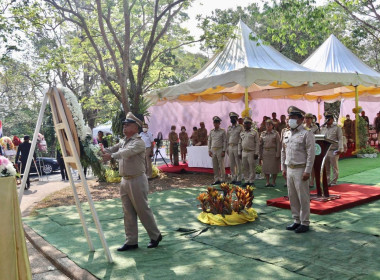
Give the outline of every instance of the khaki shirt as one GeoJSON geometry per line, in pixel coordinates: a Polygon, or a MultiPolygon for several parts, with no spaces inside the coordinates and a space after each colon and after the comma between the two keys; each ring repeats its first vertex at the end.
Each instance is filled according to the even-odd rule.
{"type": "MultiPolygon", "coordinates": [[[[313,134],[320,134],[320,130],[318,126],[316,124],[312,124],[310,128],[309,126],[309,128],[313,134]]],[[[304,127],[306,128],[307,126],[305,123],[304,127]]]]}
{"type": "Polygon", "coordinates": [[[259,150],[259,135],[257,131],[251,128],[249,131],[245,130],[244,130],[240,133],[240,137],[238,147],[238,154],[241,155],[243,150],[244,151],[253,151],[255,155],[256,153],[258,156],[259,150]]]}
{"type": "Polygon", "coordinates": [[[281,153],[281,144],[280,137],[277,131],[273,129],[270,133],[267,131],[262,132],[260,136],[259,154],[261,158],[263,155],[263,151],[264,149],[268,150],[272,150],[276,151],[276,157],[279,158],[281,153]]]}
{"type": "Polygon", "coordinates": [[[177,143],[178,141],[178,134],[175,132],[171,131],[169,134],[169,136],[168,136],[170,144],[177,143]]]}
{"type": "Polygon", "coordinates": [[[344,122],[344,126],[343,127],[345,131],[346,136],[351,136],[353,133],[352,129],[353,129],[352,121],[353,122],[350,118],[350,120],[346,119],[344,122]]]}
{"type": "Polygon", "coordinates": [[[124,138],[117,144],[112,147],[104,149],[107,153],[111,153],[112,158],[119,160],[119,172],[120,176],[133,176],[140,175],[145,173],[145,144],[140,135],[136,134],[129,138],[130,139],[124,138]]]}
{"type": "Polygon", "coordinates": [[[200,128],[197,130],[198,134],[198,141],[201,142],[201,145],[207,145],[207,139],[208,141],[207,134],[207,129],[205,128],[200,128]]]}
{"type": "Polygon", "coordinates": [[[216,148],[220,148],[223,150],[221,151],[226,151],[226,147],[227,143],[226,133],[224,129],[220,128],[218,130],[214,129],[211,130],[208,139],[208,150],[211,151],[216,148]]]}
{"type": "Polygon", "coordinates": [[[228,127],[227,132],[227,144],[232,146],[237,145],[238,145],[240,137],[240,133],[243,131],[243,127],[241,125],[237,124],[238,125],[233,125],[228,127]]]}
{"type": "Polygon", "coordinates": [[[339,143],[333,144],[332,143],[330,150],[334,150],[332,151],[338,150],[341,152],[345,151],[344,150],[343,143],[343,135],[341,127],[337,126],[336,124],[332,124],[330,127],[326,126],[321,128],[321,134],[324,134],[328,140],[329,139],[334,140],[338,142],[339,143]]]}
{"type": "Polygon", "coordinates": [[[182,130],[179,134],[180,144],[182,146],[188,146],[189,142],[189,138],[187,133],[186,132],[182,132],[182,130]]]}
{"type": "Polygon", "coordinates": [[[293,130],[289,130],[284,133],[284,136],[281,153],[281,162],[282,170],[286,171],[288,165],[300,165],[305,164],[304,172],[311,173],[314,162],[315,156],[315,139],[314,135],[311,130],[307,130],[301,125],[293,130]]]}
{"type": "Polygon", "coordinates": [[[193,131],[193,132],[190,138],[192,141],[192,145],[194,145],[198,143],[199,142],[198,137],[198,131],[193,131]]]}

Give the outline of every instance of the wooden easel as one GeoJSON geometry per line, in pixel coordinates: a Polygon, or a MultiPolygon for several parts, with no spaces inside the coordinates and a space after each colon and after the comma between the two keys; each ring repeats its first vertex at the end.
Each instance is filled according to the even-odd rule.
{"type": "MultiPolygon", "coordinates": [[[[53,116],[54,125],[56,132],[62,151],[62,155],[65,164],[66,170],[70,170],[70,167],[77,169],[80,176],[81,184],[85,191],[89,204],[93,219],[95,224],[108,261],[112,264],[113,260],[104,236],[92,198],[82,166],[80,162],[79,151],[79,144],[75,125],[70,111],[67,106],[63,93],[54,87],[49,89],[45,95],[40,111],[27,163],[25,169],[26,174],[29,172],[31,160],[36,144],[37,138],[41,125],[43,115],[46,107],[47,99],[48,97],[49,99],[53,116]]],[[[87,241],[90,251],[95,251],[93,244],[91,240],[77,192],[71,172],[68,172],[69,181],[73,191],[76,205],[87,241]]],[[[24,188],[26,182],[26,178],[24,175],[19,192],[19,202],[21,203],[24,188]]]]}

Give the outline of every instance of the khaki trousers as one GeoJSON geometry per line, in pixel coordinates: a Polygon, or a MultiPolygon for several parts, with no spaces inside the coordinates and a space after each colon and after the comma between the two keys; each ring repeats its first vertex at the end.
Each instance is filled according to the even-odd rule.
{"type": "Polygon", "coordinates": [[[231,180],[234,181],[241,181],[241,161],[238,154],[238,145],[233,145],[235,146],[229,145],[228,149],[228,153],[230,162],[231,180]]]}
{"type": "Polygon", "coordinates": [[[336,184],[339,176],[339,169],[338,165],[339,155],[334,155],[334,151],[329,151],[326,157],[326,161],[325,164],[326,168],[327,182],[330,184],[336,184]],[[331,167],[333,171],[333,177],[331,180],[331,167]]]}
{"type": "Polygon", "coordinates": [[[254,151],[250,151],[248,152],[242,151],[242,168],[244,176],[245,183],[254,183],[255,178],[256,174],[256,160],[254,159],[254,155],[255,155],[254,151]]]}
{"type": "Polygon", "coordinates": [[[304,225],[309,226],[310,222],[309,220],[310,216],[310,201],[309,180],[303,181],[302,179],[304,168],[298,168],[292,169],[288,167],[287,170],[287,179],[288,195],[290,203],[292,215],[294,222],[300,224],[304,225]]]}
{"type": "Polygon", "coordinates": [[[131,179],[122,178],[120,189],[120,193],[124,214],[124,222],[126,238],[126,244],[131,245],[138,244],[138,229],[137,216],[149,235],[150,239],[157,240],[160,234],[160,232],[158,228],[152,211],[149,206],[147,196],[149,187],[147,178],[145,174],[142,174],[141,176],[131,179]]]}
{"type": "Polygon", "coordinates": [[[151,178],[152,176],[152,163],[151,156],[150,156],[152,151],[151,147],[147,147],[145,150],[145,162],[146,174],[148,178],[151,178]]]}
{"type": "Polygon", "coordinates": [[[224,182],[225,180],[225,174],[224,157],[222,157],[222,148],[213,148],[212,151],[212,160],[214,176],[214,180],[224,182]]]}

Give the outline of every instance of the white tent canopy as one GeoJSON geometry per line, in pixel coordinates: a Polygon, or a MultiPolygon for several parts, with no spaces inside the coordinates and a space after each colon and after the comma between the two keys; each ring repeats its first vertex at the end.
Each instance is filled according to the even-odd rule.
{"type": "MultiPolygon", "coordinates": [[[[343,73],[358,73],[362,79],[364,79],[368,82],[363,82],[358,84],[352,83],[353,86],[357,85],[358,87],[359,95],[363,96],[371,96],[380,94],[380,88],[376,88],[379,84],[380,74],[363,62],[337,39],[334,35],[330,35],[328,39],[311,55],[302,64],[303,66],[316,71],[330,73],[330,74],[343,73]],[[373,83],[368,83],[369,80],[373,83]]],[[[347,86],[319,92],[315,92],[312,94],[319,96],[329,96],[330,100],[334,101],[342,98],[346,99],[355,97],[354,92],[355,88],[351,86],[347,86]]]]}
{"type": "Polygon", "coordinates": [[[215,56],[195,75],[183,83],[151,92],[146,96],[155,104],[160,101],[212,101],[241,98],[247,88],[252,98],[260,98],[300,94],[329,89],[344,85],[353,85],[362,84],[368,86],[380,83],[380,77],[374,77],[353,72],[341,73],[329,73],[314,71],[296,63],[287,58],[270,46],[259,40],[251,40],[255,35],[250,28],[240,21],[236,27],[234,35],[228,42],[224,50],[215,56]],[[293,91],[299,86],[297,94],[293,91]]]}

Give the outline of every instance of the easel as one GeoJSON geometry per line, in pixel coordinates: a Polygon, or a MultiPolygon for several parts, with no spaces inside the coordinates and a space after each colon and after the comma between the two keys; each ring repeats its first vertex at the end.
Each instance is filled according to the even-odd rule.
{"type": "MultiPolygon", "coordinates": [[[[54,125],[61,148],[66,170],[70,170],[70,166],[78,170],[80,177],[81,183],[86,193],[93,219],[97,229],[104,250],[108,261],[112,264],[113,260],[107,244],[94,205],[83,170],[78,153],[79,149],[79,143],[74,141],[77,137],[75,126],[73,128],[73,122],[71,113],[64,104],[66,104],[63,94],[55,87],[49,89],[45,95],[42,103],[28,159],[25,169],[25,173],[28,174],[34,149],[35,149],[38,135],[41,125],[48,98],[49,99],[53,116],[54,125]],[[74,134],[76,138],[73,137],[74,134]]],[[[73,191],[76,205],[87,241],[90,251],[95,251],[93,244],[91,240],[84,216],[71,172],[68,172],[69,181],[73,191]]],[[[26,183],[26,176],[24,176],[19,190],[19,203],[21,204],[22,197],[24,192],[24,188],[26,183]]]]}

